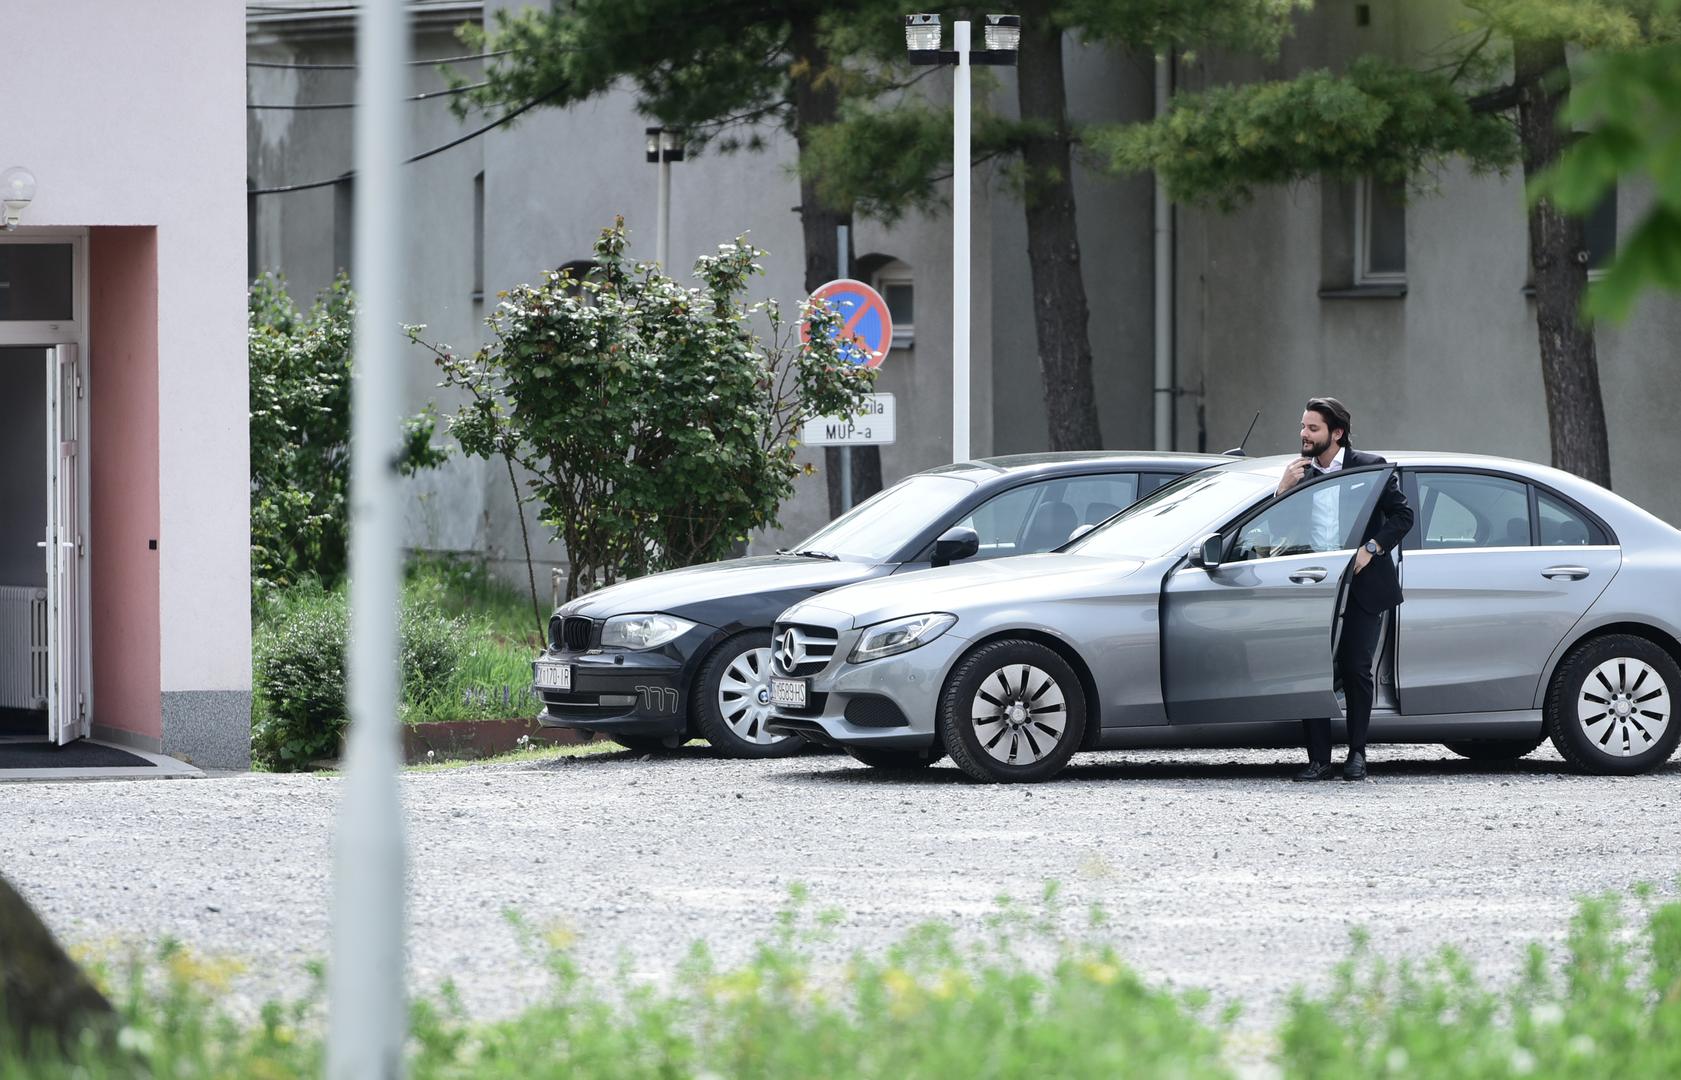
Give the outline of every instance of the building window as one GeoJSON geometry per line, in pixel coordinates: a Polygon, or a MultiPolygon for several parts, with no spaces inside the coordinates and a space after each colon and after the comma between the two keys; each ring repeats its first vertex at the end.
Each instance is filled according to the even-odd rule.
{"type": "Polygon", "coordinates": [[[247,214],[247,222],[248,282],[254,282],[261,273],[261,263],[258,250],[258,220],[259,198],[251,192],[255,185],[253,180],[248,177],[247,214]]]}
{"type": "Polygon", "coordinates": [[[1403,185],[1365,177],[1355,187],[1355,265],[1357,285],[1404,285],[1406,278],[1406,243],[1405,194],[1403,185]]]}
{"type": "Polygon", "coordinates": [[[333,187],[333,245],[334,273],[350,274],[352,270],[352,258],[354,247],[354,179],[339,180],[333,187]]]}
{"type": "Polygon", "coordinates": [[[1614,185],[1584,221],[1584,236],[1590,277],[1598,278],[1615,257],[1617,245],[1617,191],[1614,185]]]}
{"type": "Polygon", "coordinates": [[[473,178],[473,269],[471,296],[474,303],[483,303],[485,289],[485,200],[484,173],[482,171],[473,178]]]}
{"type": "Polygon", "coordinates": [[[557,269],[556,273],[566,281],[562,289],[566,295],[580,300],[590,306],[594,306],[595,293],[583,286],[585,281],[601,281],[599,265],[592,260],[576,260],[564,264],[557,269]]]}
{"type": "Polygon", "coordinates": [[[891,349],[908,349],[914,346],[915,295],[913,274],[910,265],[889,256],[876,254],[859,258],[856,263],[858,277],[877,291],[886,303],[893,325],[891,349]]]}

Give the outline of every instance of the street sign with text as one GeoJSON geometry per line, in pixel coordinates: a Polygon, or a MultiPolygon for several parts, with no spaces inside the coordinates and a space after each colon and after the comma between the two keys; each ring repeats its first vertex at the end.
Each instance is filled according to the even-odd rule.
{"type": "Polygon", "coordinates": [[[893,395],[885,393],[865,394],[862,407],[857,414],[850,416],[820,416],[807,420],[803,426],[801,441],[809,446],[854,446],[891,444],[895,442],[895,405],[893,395]]]}

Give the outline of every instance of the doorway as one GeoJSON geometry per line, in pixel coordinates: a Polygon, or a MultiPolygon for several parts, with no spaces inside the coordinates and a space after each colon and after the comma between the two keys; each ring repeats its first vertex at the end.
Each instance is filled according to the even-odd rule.
{"type": "Polygon", "coordinates": [[[43,737],[47,734],[50,675],[46,620],[48,576],[44,549],[48,512],[48,477],[46,349],[37,347],[0,347],[0,735],[43,737]]]}

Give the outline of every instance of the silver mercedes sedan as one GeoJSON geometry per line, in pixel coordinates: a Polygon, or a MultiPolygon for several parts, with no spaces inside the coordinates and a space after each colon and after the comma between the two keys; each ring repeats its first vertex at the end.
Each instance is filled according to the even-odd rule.
{"type": "Polygon", "coordinates": [[[1336,737],[1344,735],[1332,660],[1358,537],[1390,475],[1398,472],[1417,520],[1396,552],[1406,601],[1389,615],[1378,651],[1371,742],[1441,742],[1471,759],[1520,758],[1549,738],[1571,766],[1594,773],[1635,774],[1668,760],[1681,734],[1673,713],[1681,670],[1681,532],[1610,491],[1558,470],[1512,459],[1401,451],[1387,454],[1388,465],[1333,472],[1274,496],[1288,457],[1236,461],[1183,477],[1055,551],[915,573],[830,591],[783,613],[773,630],[773,728],[843,748],[878,769],[915,769],[947,756],[977,781],[1041,781],[1056,775],[1078,750],[1145,748],[1300,746],[1302,718],[1331,716],[1336,737]],[[1336,507],[1340,540],[1314,527],[1316,508],[1336,507]]]}

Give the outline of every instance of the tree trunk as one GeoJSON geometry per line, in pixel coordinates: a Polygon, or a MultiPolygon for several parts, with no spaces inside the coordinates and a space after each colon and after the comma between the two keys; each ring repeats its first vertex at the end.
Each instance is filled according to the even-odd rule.
{"type": "MultiPolygon", "coordinates": [[[[1553,466],[1610,487],[1608,437],[1593,332],[1579,317],[1587,283],[1588,256],[1582,219],[1564,216],[1547,200],[1540,200],[1528,212],[1529,243],[1541,361],[1547,403],[1553,466]]],[[[1514,42],[1515,82],[1518,92],[1518,115],[1525,179],[1530,180],[1559,160],[1566,138],[1559,125],[1559,113],[1570,88],[1563,41],[1519,41],[1514,42]]]]}
{"type": "Polygon", "coordinates": [[[102,1041],[113,1031],[115,1015],[111,1005],[65,952],[29,905],[4,878],[0,878],[0,1046],[27,1048],[34,1044],[36,1053],[47,1053],[54,1047],[65,1054],[79,1046],[84,1032],[91,1031],[102,1041]]]}
{"type": "Polygon", "coordinates": [[[1051,450],[1098,449],[1102,444],[1092,376],[1092,358],[1088,330],[1089,313],[1082,275],[1072,179],[1071,136],[1067,119],[1061,32],[1045,14],[1023,18],[1018,77],[1021,120],[1043,124],[1047,133],[1030,139],[1022,151],[1027,175],[1025,196],[1029,259],[1035,302],[1035,321],[1051,450]]]}
{"type": "MultiPolygon", "coordinates": [[[[822,78],[832,61],[819,39],[814,15],[795,19],[792,50],[800,73],[793,77],[796,119],[796,141],[802,156],[807,148],[808,133],[815,127],[838,121],[839,97],[835,84],[822,78]]],[[[852,225],[852,211],[832,209],[822,203],[814,179],[801,175],[800,204],[804,250],[804,284],[807,295],[839,275],[838,227],[852,225]]],[[[852,472],[852,505],[882,489],[882,475],[879,446],[853,449],[852,472]]],[[[830,517],[838,516],[842,510],[841,449],[828,446],[824,458],[830,517]]],[[[852,262],[850,252],[846,253],[848,268],[852,262]]]]}

